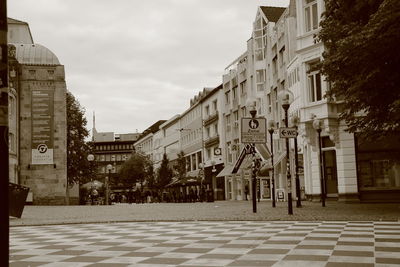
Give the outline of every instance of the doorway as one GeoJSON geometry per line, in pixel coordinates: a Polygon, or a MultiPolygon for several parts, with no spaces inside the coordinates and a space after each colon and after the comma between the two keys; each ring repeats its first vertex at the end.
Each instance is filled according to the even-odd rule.
{"type": "Polygon", "coordinates": [[[324,174],[326,190],[326,196],[329,197],[337,197],[338,195],[338,187],[337,174],[336,155],[336,151],[334,150],[326,150],[328,151],[323,151],[324,174]]]}

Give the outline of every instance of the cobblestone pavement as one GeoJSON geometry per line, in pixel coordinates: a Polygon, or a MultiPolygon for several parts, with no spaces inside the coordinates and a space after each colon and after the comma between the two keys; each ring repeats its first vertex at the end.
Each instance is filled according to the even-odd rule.
{"type": "Polygon", "coordinates": [[[227,266],[294,266],[298,267],[325,266],[333,267],[340,266],[400,266],[400,222],[363,222],[329,221],[318,222],[280,221],[263,222],[257,221],[188,221],[186,222],[140,222],[97,224],[78,224],[12,227],[10,231],[10,266],[74,266],[134,266],[138,267],[177,266],[212,266],[216,267],[227,266]]]}
{"type": "Polygon", "coordinates": [[[288,215],[287,202],[278,202],[276,208],[271,208],[271,201],[262,201],[257,204],[257,213],[252,212],[252,201],[218,201],[209,203],[162,203],[140,204],[121,204],[106,206],[26,206],[23,212],[21,219],[10,217],[10,226],[27,225],[60,224],[73,223],[116,222],[151,221],[178,221],[215,220],[219,221],[230,220],[249,220],[272,221],[280,220],[307,221],[400,221],[400,203],[384,204],[347,204],[334,201],[328,201],[325,208],[321,207],[321,203],[305,201],[302,202],[303,208],[296,208],[295,202],[293,202],[293,215],[288,215]]]}

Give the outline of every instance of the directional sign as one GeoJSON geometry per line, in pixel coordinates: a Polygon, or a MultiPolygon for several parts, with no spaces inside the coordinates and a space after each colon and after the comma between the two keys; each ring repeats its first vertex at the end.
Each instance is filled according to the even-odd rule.
{"type": "Polygon", "coordinates": [[[242,118],[241,123],[241,142],[244,143],[265,143],[267,142],[266,127],[266,119],[264,118],[242,118]]]}
{"type": "Polygon", "coordinates": [[[281,127],[280,129],[279,127],[280,138],[296,138],[297,134],[297,129],[293,127],[292,128],[288,127],[281,127]]]}

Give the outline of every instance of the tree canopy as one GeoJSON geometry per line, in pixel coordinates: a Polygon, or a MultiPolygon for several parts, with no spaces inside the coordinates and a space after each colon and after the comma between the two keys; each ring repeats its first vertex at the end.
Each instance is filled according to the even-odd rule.
{"type": "Polygon", "coordinates": [[[179,178],[182,178],[186,176],[186,160],[184,155],[185,155],[183,151],[182,150],[179,154],[178,152],[178,157],[176,161],[176,163],[174,167],[175,171],[178,175],[179,178]]]}
{"type": "Polygon", "coordinates": [[[334,96],[338,99],[343,100],[343,111],[340,116],[348,124],[348,131],[353,132],[360,131],[367,137],[371,137],[382,131],[395,132],[400,130],[400,81],[399,77],[400,55],[398,48],[400,37],[400,0],[325,0],[326,9],[321,22],[321,30],[317,36],[318,40],[323,42],[325,46],[324,58],[321,64],[321,70],[331,85],[328,96],[334,96]]]}
{"type": "Polygon", "coordinates": [[[119,181],[116,182],[122,183],[125,186],[132,187],[138,182],[142,184],[146,180],[151,180],[153,176],[153,164],[146,156],[139,153],[134,152],[129,159],[124,162],[119,172],[119,181]]]}
{"type": "Polygon", "coordinates": [[[88,130],[86,129],[87,121],[84,115],[85,113],[84,108],[82,108],[78,100],[73,95],[71,92],[67,91],[66,96],[67,133],[67,174],[69,186],[75,183],[82,184],[95,177],[95,169],[96,167],[94,162],[90,162],[86,159],[89,154],[93,154],[93,144],[85,141],[89,134],[88,130]]]}
{"type": "Polygon", "coordinates": [[[164,153],[160,168],[157,171],[158,181],[157,179],[157,184],[159,188],[163,188],[172,181],[173,172],[169,167],[169,161],[166,154],[164,153]]]}

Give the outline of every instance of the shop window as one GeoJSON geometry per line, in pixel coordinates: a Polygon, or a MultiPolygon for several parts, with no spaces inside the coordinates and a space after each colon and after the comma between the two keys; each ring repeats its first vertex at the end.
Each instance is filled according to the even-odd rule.
{"type": "Polygon", "coordinates": [[[385,136],[384,138],[377,140],[369,141],[356,134],[357,160],[357,165],[358,177],[361,190],[376,189],[400,189],[400,141],[398,137],[400,135],[394,136],[385,136]]]}
{"type": "Polygon", "coordinates": [[[329,137],[326,136],[321,138],[322,140],[321,139],[322,143],[322,148],[335,147],[335,145],[333,141],[331,141],[329,137]]]}

